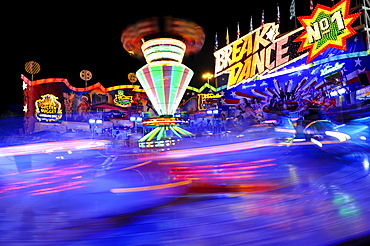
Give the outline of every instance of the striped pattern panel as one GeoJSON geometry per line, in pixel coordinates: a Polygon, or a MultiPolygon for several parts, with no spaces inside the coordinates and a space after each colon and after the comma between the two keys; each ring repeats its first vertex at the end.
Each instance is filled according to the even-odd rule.
{"type": "Polygon", "coordinates": [[[173,115],[175,112],[188,86],[193,75],[193,71],[184,65],[176,62],[161,61],[159,62],[154,62],[146,65],[137,71],[136,75],[140,82],[148,97],[151,101],[158,115],[173,115]]]}

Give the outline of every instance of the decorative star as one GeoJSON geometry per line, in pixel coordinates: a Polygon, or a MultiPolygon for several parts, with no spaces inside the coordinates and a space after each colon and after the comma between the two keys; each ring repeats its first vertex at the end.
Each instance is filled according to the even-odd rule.
{"type": "Polygon", "coordinates": [[[236,91],[232,91],[231,94],[232,97],[236,97],[236,91]]]}
{"type": "Polygon", "coordinates": [[[354,60],[356,64],[355,63],[355,68],[357,66],[361,66],[361,61],[359,57],[355,60],[354,60]]]}
{"type": "Polygon", "coordinates": [[[260,84],[261,88],[263,86],[267,86],[268,84],[264,81],[260,84]]]}
{"type": "Polygon", "coordinates": [[[367,67],[363,68],[362,70],[360,69],[356,70],[359,72],[357,73],[361,73],[365,72],[366,68],[367,67]]]}
{"type": "Polygon", "coordinates": [[[27,89],[28,85],[29,84],[26,84],[23,80],[23,85],[22,83],[23,90],[27,89]]]}
{"type": "Polygon", "coordinates": [[[318,4],[310,16],[303,16],[297,18],[305,29],[305,30],[294,42],[302,42],[298,51],[299,52],[309,49],[309,54],[306,62],[307,64],[314,59],[321,53],[330,47],[343,50],[346,50],[346,39],[356,34],[355,30],[350,26],[361,14],[361,12],[353,14],[349,14],[350,0],[342,0],[331,8],[329,7],[318,4]]]}
{"type": "Polygon", "coordinates": [[[319,70],[320,66],[318,66],[318,67],[314,69],[311,71],[311,75],[313,75],[319,70]]]}
{"type": "Polygon", "coordinates": [[[28,111],[28,105],[27,104],[23,106],[23,112],[27,113],[28,111]]]}
{"type": "Polygon", "coordinates": [[[318,77],[317,76],[315,77],[311,80],[311,82],[318,81],[318,77]]]}

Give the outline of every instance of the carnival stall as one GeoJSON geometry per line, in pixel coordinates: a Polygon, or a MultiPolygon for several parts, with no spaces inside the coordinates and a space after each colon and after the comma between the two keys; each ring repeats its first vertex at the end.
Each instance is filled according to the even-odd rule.
{"type": "Polygon", "coordinates": [[[77,88],[72,86],[67,79],[61,78],[51,78],[32,81],[22,74],[24,98],[24,110],[25,114],[24,123],[25,132],[29,133],[46,130],[63,132],[72,131],[90,131],[91,127],[91,119],[101,120],[101,124],[98,124],[97,128],[108,129],[112,130],[113,127],[131,127],[135,124],[129,120],[129,116],[133,113],[141,113],[142,110],[146,111],[150,104],[143,89],[138,85],[122,85],[105,88],[99,83],[83,88],[77,88]]]}

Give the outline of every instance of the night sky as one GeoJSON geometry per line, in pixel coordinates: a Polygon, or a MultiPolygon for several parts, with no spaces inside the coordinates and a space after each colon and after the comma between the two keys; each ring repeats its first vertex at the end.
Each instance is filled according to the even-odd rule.
{"type": "MultiPolygon", "coordinates": [[[[202,50],[197,54],[185,58],[183,63],[192,69],[195,73],[190,85],[198,88],[205,82],[202,78],[202,74],[206,72],[213,72],[214,66],[213,54],[215,39],[215,32],[218,32],[219,48],[225,46],[226,27],[229,27],[230,43],[236,39],[236,25],[240,23],[241,36],[248,34],[250,18],[252,14],[255,29],[261,24],[262,8],[265,13],[265,23],[276,21],[277,3],[279,3],[281,16],[280,32],[284,33],[294,29],[294,20],[289,19],[289,8],[292,0],[263,0],[259,1],[212,1],[212,3],[197,1],[188,2],[174,1],[170,2],[160,1],[153,1],[151,5],[144,1],[132,1],[128,4],[116,1],[91,1],[85,7],[81,4],[71,5],[52,1],[48,4],[38,4],[30,0],[28,4],[13,2],[11,7],[7,7],[2,10],[6,17],[3,23],[3,38],[5,42],[3,49],[3,68],[2,75],[6,75],[2,80],[3,88],[0,103],[0,110],[4,111],[10,107],[13,111],[21,108],[23,101],[21,73],[29,76],[24,69],[24,63],[32,60],[38,62],[41,66],[41,71],[34,76],[34,80],[53,77],[67,78],[74,87],[84,87],[84,81],[79,78],[80,71],[84,69],[91,70],[93,77],[88,84],[100,83],[106,87],[130,83],[127,78],[127,74],[137,70],[146,62],[132,58],[123,48],[120,39],[121,33],[124,28],[142,19],[154,16],[169,16],[191,20],[203,27],[206,33],[206,39],[202,50]]],[[[298,16],[310,15],[309,0],[296,0],[296,12],[298,16]]],[[[315,4],[319,3],[328,6],[333,5],[331,0],[314,0],[315,4]]]]}

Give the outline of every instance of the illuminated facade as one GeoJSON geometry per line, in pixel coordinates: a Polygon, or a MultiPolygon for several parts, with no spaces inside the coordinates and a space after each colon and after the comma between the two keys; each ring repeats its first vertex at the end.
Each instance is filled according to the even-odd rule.
{"type": "Polygon", "coordinates": [[[246,100],[261,114],[284,110],[294,113],[304,109],[312,103],[321,105],[323,109],[328,110],[333,106],[339,107],[358,102],[357,91],[370,84],[370,75],[369,77],[370,63],[368,46],[360,30],[355,31],[355,21],[359,19],[360,13],[349,14],[350,0],[343,0],[332,7],[323,6],[318,4],[310,16],[297,17],[303,26],[282,35],[277,33],[278,28],[276,23],[266,23],[242,37],[216,51],[214,55],[216,60],[215,65],[215,75],[218,80],[225,79],[227,87],[224,91],[220,106],[225,110],[239,104],[241,100],[246,100]]]}
{"type": "Polygon", "coordinates": [[[294,72],[306,69],[312,66],[319,65],[314,63],[309,66],[306,66],[330,48],[348,51],[346,43],[347,39],[357,34],[351,26],[361,13],[349,14],[349,0],[343,0],[331,8],[324,6],[318,4],[313,12],[311,16],[298,17],[302,27],[278,37],[279,25],[274,23],[267,23],[254,30],[237,40],[216,51],[214,55],[216,59],[215,66],[215,76],[219,76],[223,74],[228,74],[228,89],[243,83],[251,82],[262,77],[267,74],[271,74],[284,68],[286,70],[287,66],[299,60],[305,60],[305,64],[300,64],[300,67],[295,66],[293,70],[284,71],[285,73],[294,72]]]}
{"type": "Polygon", "coordinates": [[[25,115],[24,120],[24,125],[25,133],[31,133],[36,131],[49,130],[64,132],[71,129],[89,131],[88,119],[91,117],[102,117],[104,111],[115,110],[128,115],[126,118],[112,119],[110,126],[130,126],[134,125],[128,119],[132,111],[146,111],[150,104],[144,91],[139,85],[119,85],[107,88],[104,87],[99,83],[83,88],[77,88],[71,85],[67,79],[59,78],[51,78],[32,81],[22,74],[23,85],[24,101],[23,110],[25,115]]]}

